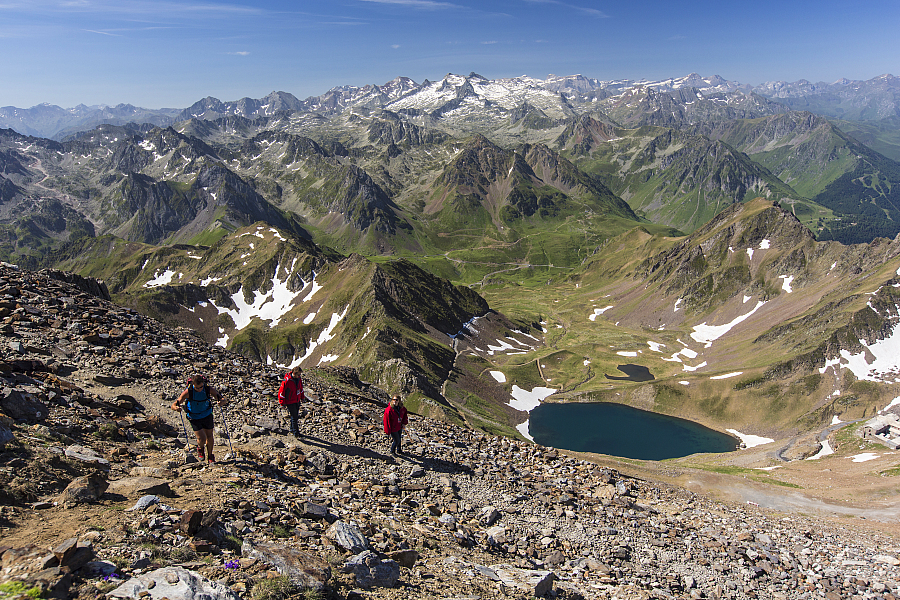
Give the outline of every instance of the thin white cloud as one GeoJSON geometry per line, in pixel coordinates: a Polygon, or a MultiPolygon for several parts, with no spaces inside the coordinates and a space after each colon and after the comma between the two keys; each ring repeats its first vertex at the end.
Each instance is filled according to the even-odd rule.
{"type": "Polygon", "coordinates": [[[115,37],[124,37],[120,34],[112,33],[107,31],[87,29],[85,29],[82,31],[103,35],[115,37]]]}
{"type": "Polygon", "coordinates": [[[391,48],[395,49],[399,49],[401,46],[398,44],[393,44],[392,43],[391,48]]]}
{"type": "Polygon", "coordinates": [[[249,51],[237,51],[233,52],[228,52],[225,54],[232,55],[242,56],[246,56],[251,55],[249,51]]]}
{"type": "Polygon", "coordinates": [[[420,9],[431,10],[453,8],[464,8],[458,5],[446,2],[442,2],[434,0],[362,0],[360,1],[372,3],[405,6],[420,9]]]}
{"type": "Polygon", "coordinates": [[[496,40],[493,40],[489,41],[485,41],[481,42],[482,44],[487,45],[497,44],[498,43],[496,40]]]}
{"type": "Polygon", "coordinates": [[[609,18],[609,15],[597,9],[586,7],[584,7],[558,0],[523,0],[526,2],[534,4],[551,4],[560,6],[592,16],[598,18],[609,18]]]}

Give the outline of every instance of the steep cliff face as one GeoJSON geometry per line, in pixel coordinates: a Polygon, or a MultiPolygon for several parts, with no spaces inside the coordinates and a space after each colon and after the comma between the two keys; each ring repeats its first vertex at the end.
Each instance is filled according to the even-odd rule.
{"type": "Polygon", "coordinates": [[[375,144],[402,146],[419,146],[429,144],[441,144],[449,137],[444,133],[434,129],[428,129],[401,119],[394,112],[384,110],[380,113],[379,118],[373,120],[367,129],[368,141],[375,144]]]}
{"type": "Polygon", "coordinates": [[[125,176],[104,202],[103,212],[107,225],[115,234],[128,240],[156,243],[169,238],[186,240],[212,228],[216,222],[227,225],[231,229],[260,220],[288,230],[300,231],[298,226],[256,192],[249,184],[221,165],[213,163],[201,169],[192,183],[185,184],[169,181],[158,181],[146,175],[131,172],[125,176]]]}
{"type": "Polygon", "coordinates": [[[586,114],[572,121],[554,142],[557,147],[576,156],[590,155],[597,146],[617,137],[615,126],[605,119],[586,114]]]}
{"type": "Polygon", "coordinates": [[[695,126],[692,130],[715,140],[720,140],[748,155],[798,192],[812,198],[842,174],[853,170],[862,155],[869,154],[869,150],[836,128],[823,117],[806,112],[792,112],[758,119],[734,121],[721,123],[706,123],[695,126]]]}
{"type": "MultiPolygon", "coordinates": [[[[597,179],[582,172],[572,163],[543,144],[525,144],[519,151],[503,150],[482,136],[476,136],[458,154],[437,180],[438,186],[444,185],[443,197],[452,196],[471,198],[471,209],[477,208],[502,221],[513,222],[523,217],[556,218],[565,216],[578,207],[635,220],[636,216],[626,204],[597,179]]],[[[440,204],[431,211],[440,210],[440,204]]]]}

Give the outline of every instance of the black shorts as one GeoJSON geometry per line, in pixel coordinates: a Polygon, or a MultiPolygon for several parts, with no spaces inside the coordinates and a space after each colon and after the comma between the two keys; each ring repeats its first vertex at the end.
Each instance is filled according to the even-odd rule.
{"type": "Polygon", "coordinates": [[[214,427],[214,419],[212,413],[207,416],[203,418],[199,419],[188,419],[191,425],[193,431],[206,430],[212,430],[214,427]]]}

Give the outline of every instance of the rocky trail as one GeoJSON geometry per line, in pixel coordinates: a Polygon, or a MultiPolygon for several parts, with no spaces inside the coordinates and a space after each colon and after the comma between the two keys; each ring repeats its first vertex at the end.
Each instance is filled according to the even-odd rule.
{"type": "Polygon", "coordinates": [[[743,503],[720,502],[676,486],[630,477],[606,465],[519,441],[497,437],[412,415],[405,457],[391,459],[380,419],[388,394],[359,380],[351,369],[325,368],[305,371],[309,399],[301,411],[301,438],[288,437],[286,419],[273,399],[283,372],[204,343],[188,329],[173,329],[106,301],[97,282],[51,272],[31,273],[0,264],[0,597],[197,599],[278,598],[464,599],[553,597],[565,599],[732,598],[894,598],[900,595],[900,547],[891,534],[821,518],[775,512],[743,503]],[[166,408],[193,372],[206,373],[230,403],[217,417],[217,464],[201,463],[185,448],[181,420],[166,408]]]}

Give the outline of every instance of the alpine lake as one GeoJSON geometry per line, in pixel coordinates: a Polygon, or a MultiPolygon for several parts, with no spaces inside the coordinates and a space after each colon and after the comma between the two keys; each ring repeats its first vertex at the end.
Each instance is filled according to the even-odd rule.
{"type": "MultiPolygon", "coordinates": [[[[529,433],[536,443],[545,446],[575,451],[596,453],[641,460],[661,460],[681,457],[696,453],[717,453],[735,451],[741,442],[730,435],[714,430],[692,421],[633,408],[624,404],[602,403],[542,403],[530,412],[529,433]]],[[[607,377],[614,379],[648,380],[644,374],[631,369],[632,365],[623,365],[618,368],[632,377],[607,377]]]]}

